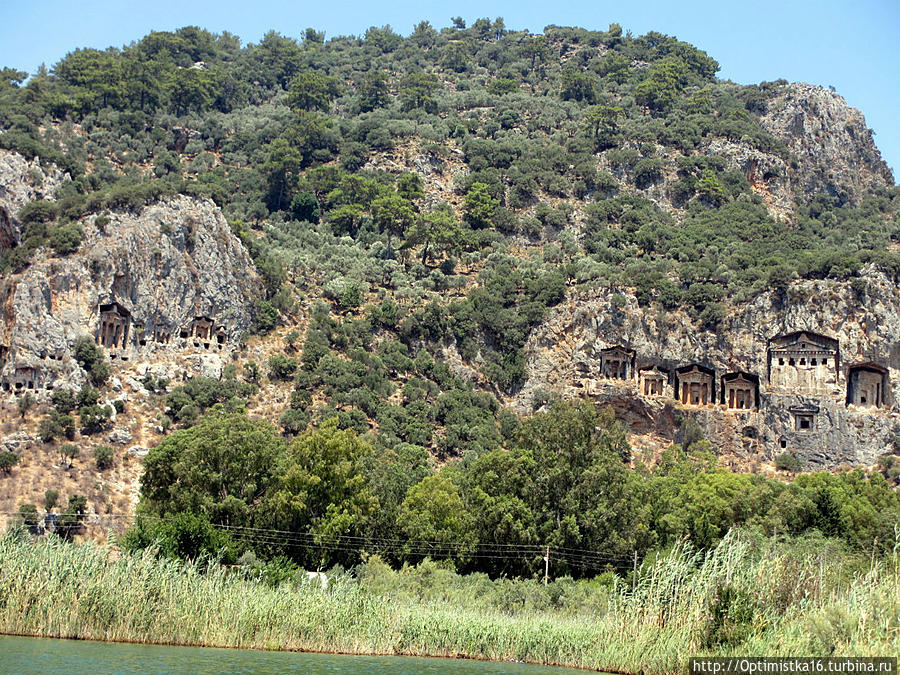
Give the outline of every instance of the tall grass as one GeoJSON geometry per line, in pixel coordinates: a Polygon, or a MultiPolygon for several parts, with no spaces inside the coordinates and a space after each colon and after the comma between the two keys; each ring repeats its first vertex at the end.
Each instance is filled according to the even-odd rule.
{"type": "Polygon", "coordinates": [[[367,575],[339,578],[327,590],[301,583],[270,586],[225,568],[159,559],[149,552],[117,558],[106,548],[5,535],[0,540],[0,632],[106,640],[358,653],[451,656],[523,661],[632,672],[682,672],[690,654],[801,655],[817,654],[890,655],[900,651],[900,585],[896,564],[879,562],[847,579],[811,557],[800,558],[756,548],[734,533],[713,550],[702,554],[683,546],[647,565],[632,584],[619,580],[601,589],[603,600],[582,611],[551,609],[498,610],[379,590],[367,575]]]}

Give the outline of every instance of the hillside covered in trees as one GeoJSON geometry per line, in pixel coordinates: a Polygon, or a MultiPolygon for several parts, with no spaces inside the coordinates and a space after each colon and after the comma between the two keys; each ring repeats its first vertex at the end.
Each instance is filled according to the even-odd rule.
{"type": "MultiPolygon", "coordinates": [[[[792,483],[716,469],[716,443],[680,417],[671,434],[678,442],[651,466],[637,459],[613,413],[536,394],[524,419],[503,406],[527,380],[525,348],[530,335],[573,291],[605,289],[617,301],[627,289],[647,317],[684,316],[697,330],[715,334],[730,311],[801,280],[838,280],[865,296],[864,270],[876,270],[894,284],[900,279],[900,194],[862,122],[828,91],[810,93],[848,146],[839,148],[788,123],[804,90],[783,81],[744,86],[717,79],[714,58],[671,36],[548,26],[540,36],[506,28],[502,19],[457,20],[440,31],[423,21],[406,38],[387,26],[331,39],[310,28],[299,41],[271,31],[256,45],[194,27],[151,34],[123,48],[77,50],[37,74],[0,70],[0,148],[68,173],[53,189],[0,218],[0,284],[11,290],[32,265],[78,255],[86,241],[153,203],[170,209],[176,196],[213,200],[249,256],[262,284],[241,347],[219,373],[177,382],[145,370],[142,409],[160,435],[146,460],[139,511],[144,517],[124,541],[137,548],[161,539],[171,555],[287,556],[300,565],[355,564],[364,548],[397,562],[435,555],[452,558],[462,569],[524,576],[541,570],[541,546],[568,550],[555,572],[586,575],[607,567],[625,571],[640,557],[689,536],[699,547],[712,546],[735,524],[794,535],[815,529],[854,550],[889,550],[900,513],[897,483],[900,460],[888,454],[875,471],[808,475],[792,483]],[[247,358],[246,344],[263,345],[266,361],[247,358]],[[263,531],[305,533],[307,540],[259,535],[263,531]],[[488,555],[513,547],[521,556],[488,555]]],[[[76,391],[57,388],[39,408],[19,397],[22,420],[30,413],[46,448],[95,445],[116,415],[100,401],[113,376],[104,352],[89,340],[72,352],[90,381],[76,391]]],[[[191,228],[178,245],[193,253],[196,231],[191,228]]]]}

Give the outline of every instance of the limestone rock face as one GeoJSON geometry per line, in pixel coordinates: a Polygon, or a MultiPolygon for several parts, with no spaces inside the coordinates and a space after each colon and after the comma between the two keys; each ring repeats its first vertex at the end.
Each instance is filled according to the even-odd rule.
{"type": "Polygon", "coordinates": [[[39,159],[27,160],[20,154],[0,149],[0,251],[10,248],[21,242],[22,234],[17,214],[22,207],[29,202],[41,199],[51,199],[54,189],[69,177],[54,165],[46,169],[42,168],[39,159]]]}
{"type": "Polygon", "coordinates": [[[564,397],[586,396],[613,404],[637,432],[670,430],[674,411],[695,416],[716,444],[739,454],[751,453],[769,459],[783,452],[792,452],[811,466],[830,467],[843,463],[871,463],[889,447],[894,437],[900,434],[900,290],[883,272],[871,267],[864,270],[865,291],[862,295],[845,283],[833,280],[797,282],[785,291],[771,291],[732,311],[715,331],[703,330],[682,313],[657,314],[638,307],[636,298],[627,291],[577,293],[555,309],[549,319],[532,333],[526,347],[528,381],[511,403],[522,412],[531,411],[533,401],[548,392],[564,397]],[[770,379],[768,356],[771,338],[802,330],[836,339],[839,346],[837,373],[814,390],[779,385],[770,379]],[[686,406],[673,398],[674,370],[695,363],[715,371],[715,403],[707,406],[686,406]],[[848,404],[849,368],[862,363],[873,363],[887,372],[884,401],[881,406],[864,407],[848,404]],[[759,378],[760,407],[747,411],[728,410],[721,399],[722,376],[740,371],[759,378]],[[635,350],[637,374],[626,381],[610,379],[603,375],[601,351],[619,345],[635,350]],[[665,397],[638,396],[641,371],[648,366],[661,366],[672,374],[665,397]],[[808,410],[811,418],[810,428],[799,427],[808,410]]]}
{"type": "Polygon", "coordinates": [[[841,96],[824,88],[804,83],[793,83],[783,87],[761,118],[762,125],[771,134],[786,144],[797,159],[796,167],[789,174],[795,194],[814,195],[821,193],[838,196],[856,203],[864,191],[879,187],[893,186],[894,182],[892,174],[875,145],[862,113],[858,110],[850,107],[841,96]]]}
{"type": "Polygon", "coordinates": [[[105,345],[112,363],[173,360],[184,352],[221,353],[230,350],[250,324],[253,302],[260,296],[261,282],[242,243],[233,235],[219,209],[210,201],[177,196],[143,208],[139,213],[121,212],[109,214],[109,221],[98,228],[96,215],[83,220],[84,242],[77,253],[58,258],[41,250],[26,270],[5,280],[0,288],[0,344],[3,348],[0,383],[6,392],[33,388],[37,394],[64,382],[76,388],[86,377],[72,356],[72,346],[79,336],[88,335],[105,345]]]}

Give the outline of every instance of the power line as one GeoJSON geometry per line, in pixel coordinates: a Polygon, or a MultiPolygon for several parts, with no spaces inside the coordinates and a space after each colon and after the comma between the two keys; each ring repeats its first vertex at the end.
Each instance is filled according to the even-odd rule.
{"type": "MultiPolygon", "coordinates": [[[[357,554],[373,549],[394,554],[445,557],[456,556],[466,559],[485,559],[537,563],[547,554],[554,560],[582,569],[604,569],[611,565],[630,563],[633,557],[606,553],[573,547],[550,547],[538,544],[478,543],[462,541],[414,540],[380,537],[367,537],[352,535],[325,535],[316,533],[211,523],[215,527],[238,539],[271,546],[287,546],[324,551],[337,551],[357,554]]],[[[141,519],[159,522],[171,522],[173,517],[142,514],[107,513],[103,514],[83,514],[92,521],[104,519],[117,520],[123,524],[136,522],[141,519]]],[[[19,512],[0,512],[0,515],[20,517],[19,512]]],[[[66,530],[77,526],[60,526],[66,530]]]]}

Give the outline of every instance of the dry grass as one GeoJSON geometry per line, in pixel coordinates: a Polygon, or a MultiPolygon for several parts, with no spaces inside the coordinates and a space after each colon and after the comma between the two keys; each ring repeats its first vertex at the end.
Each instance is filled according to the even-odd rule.
{"type": "Polygon", "coordinates": [[[618,584],[608,591],[603,605],[579,614],[546,611],[511,613],[379,595],[349,577],[337,579],[327,591],[301,582],[273,587],[243,577],[239,572],[213,565],[206,570],[194,564],[159,560],[153,554],[110,556],[107,549],[91,545],[74,546],[51,540],[34,543],[26,538],[7,535],[0,539],[0,632],[46,636],[271,649],[295,649],[363,654],[435,655],[523,661],[632,672],[681,673],[690,654],[792,655],[882,655],[900,652],[900,581],[895,561],[849,578],[805,560],[756,552],[738,536],[728,536],[717,549],[704,555],[682,548],[646,568],[637,585],[618,584]]]}

